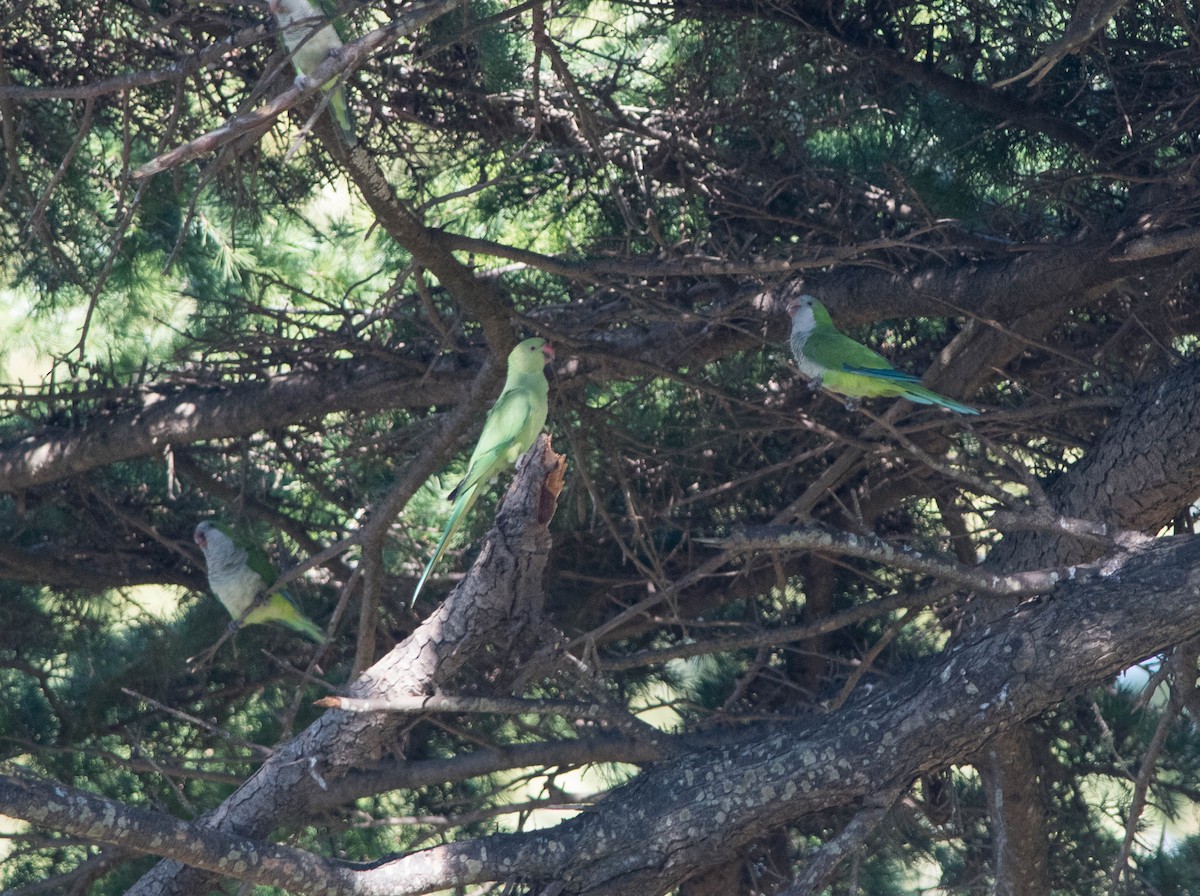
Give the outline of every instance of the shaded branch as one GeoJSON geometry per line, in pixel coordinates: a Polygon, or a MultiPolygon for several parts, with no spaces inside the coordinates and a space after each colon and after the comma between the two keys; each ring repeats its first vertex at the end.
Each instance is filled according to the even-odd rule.
{"type": "Polygon", "coordinates": [[[183,822],[165,813],[127,805],[60,784],[0,774],[0,808],[6,814],[46,828],[77,836],[88,842],[109,844],[139,854],[167,856],[220,875],[260,885],[281,887],[296,893],[359,894],[386,894],[388,889],[371,887],[361,871],[299,849],[246,839],[203,825],[183,822]]]}
{"type": "Polygon", "coordinates": [[[1078,51],[1106,26],[1115,13],[1125,4],[1126,0],[1079,0],[1063,34],[1049,43],[1032,65],[1015,76],[996,82],[992,87],[1001,88],[1028,77],[1030,86],[1038,84],[1062,58],[1078,51]]]}
{"type": "Polygon", "coordinates": [[[220,63],[230,55],[230,51],[244,48],[260,42],[269,36],[267,27],[261,24],[241,29],[229,38],[207,47],[163,69],[127,73],[83,84],[48,87],[33,87],[8,83],[0,84],[0,97],[10,98],[16,102],[47,99],[94,99],[113,93],[119,93],[164,82],[181,80],[220,63]]]}
{"type": "Polygon", "coordinates": [[[433,0],[427,4],[408,10],[405,15],[389,24],[343,46],[339,53],[331,56],[318,69],[296,79],[295,85],[258,109],[235,116],[220,127],[156,157],[135,170],[132,175],[134,179],[145,178],[170,169],[199,156],[213,151],[239,136],[269,128],[278,116],[320,91],[331,80],[363,64],[371,55],[405,35],[410,34],[457,6],[459,0],[433,0]]]}
{"type": "Polygon", "coordinates": [[[600,763],[649,763],[680,756],[692,750],[718,746],[729,742],[733,735],[728,731],[711,731],[683,736],[663,734],[654,737],[609,735],[556,742],[552,741],[491,747],[442,759],[415,761],[396,760],[353,771],[341,780],[329,783],[329,788],[314,801],[314,810],[328,810],[357,799],[397,789],[413,790],[518,769],[550,766],[575,767],[600,763]]]}
{"type": "MultiPolygon", "coordinates": [[[[963,588],[990,595],[1020,597],[1049,591],[1060,582],[1084,578],[1094,574],[1093,568],[1077,566],[998,575],[983,569],[964,566],[947,556],[932,555],[903,545],[895,546],[875,536],[836,531],[814,523],[795,527],[749,527],[715,543],[728,553],[743,553],[755,551],[816,551],[871,560],[886,565],[942,579],[963,588]]],[[[705,543],[709,539],[696,539],[705,543]]]]}
{"type": "Polygon", "coordinates": [[[112,414],[99,413],[80,428],[25,438],[19,444],[0,449],[0,491],[10,492],[39,485],[113,463],[160,453],[169,445],[240,436],[337,411],[371,411],[400,406],[426,407],[459,398],[460,377],[427,376],[418,378],[400,378],[397,364],[375,361],[358,362],[333,362],[322,368],[311,368],[221,387],[189,386],[170,390],[142,392],[133,409],[112,414]]]}
{"type": "MultiPolygon", "coordinates": [[[[486,854],[493,875],[501,868],[537,871],[553,859],[552,880],[565,881],[560,893],[589,895],[664,892],[701,870],[729,860],[760,833],[826,809],[857,806],[881,791],[904,787],[919,774],[959,761],[977,751],[990,737],[1048,709],[1075,693],[1109,679],[1128,665],[1200,633],[1200,537],[1164,539],[1133,555],[1124,565],[1089,583],[1065,583],[1044,601],[1032,601],[948,655],[920,664],[894,682],[836,714],[752,729],[737,746],[707,751],[654,767],[595,806],[590,812],[536,835],[501,836],[440,847],[396,862],[400,870],[412,859],[415,873],[434,861],[457,864],[486,854]],[[1151,614],[1163,625],[1147,626],[1143,621],[1151,614]]],[[[465,881],[447,874],[432,882],[416,873],[410,893],[485,879],[476,875],[465,881]]]]}
{"type": "MultiPolygon", "coordinates": [[[[654,766],[587,812],[545,831],[491,837],[441,846],[386,863],[399,895],[521,877],[531,883],[556,881],[558,893],[606,896],[632,892],[663,893],[700,871],[731,860],[743,846],[765,832],[819,811],[864,806],[880,792],[898,792],[917,776],[973,755],[997,733],[1007,731],[1088,687],[1107,681],[1127,666],[1200,633],[1200,537],[1177,537],[1153,542],[1090,583],[1063,583],[1045,600],[1031,601],[947,654],[919,664],[894,681],[837,713],[745,729],[727,746],[700,751],[654,766]],[[1151,613],[1160,624],[1144,625],[1151,613]]],[[[869,824],[875,814],[869,810],[859,817],[869,824]]]]}
{"type": "MultiPolygon", "coordinates": [[[[541,578],[549,546],[544,488],[564,461],[551,450],[549,438],[543,434],[517,464],[517,471],[478,558],[460,584],[424,623],[349,686],[347,697],[369,700],[395,694],[420,694],[442,688],[476,655],[517,641],[535,621],[542,597],[541,578]]],[[[310,816],[325,790],[358,766],[368,764],[388,746],[405,720],[393,714],[330,711],[291,741],[281,746],[240,788],[206,818],[206,823],[220,830],[235,831],[244,836],[264,837],[280,823],[310,816]]],[[[131,894],[184,893],[208,889],[205,874],[165,861],[150,871],[130,890],[131,894]]]]}
{"type": "Polygon", "coordinates": [[[901,791],[897,789],[887,793],[883,793],[870,800],[838,834],[815,851],[813,855],[807,858],[804,871],[780,896],[808,896],[829,886],[833,874],[842,860],[859,848],[887,816],[901,791]]]}
{"type": "Polygon", "coordinates": [[[573,719],[584,719],[608,723],[618,728],[627,726],[628,716],[623,713],[618,713],[597,703],[589,704],[565,700],[490,697],[473,697],[438,693],[420,696],[389,695],[379,698],[359,699],[329,695],[315,701],[315,705],[330,709],[337,709],[348,712],[389,712],[415,714],[428,713],[451,713],[519,715],[524,714],[555,715],[573,719]]]}

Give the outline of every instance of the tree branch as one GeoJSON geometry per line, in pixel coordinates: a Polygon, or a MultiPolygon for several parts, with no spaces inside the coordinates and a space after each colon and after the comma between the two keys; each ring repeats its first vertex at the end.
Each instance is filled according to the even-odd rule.
{"type": "MultiPolygon", "coordinates": [[[[1029,602],[945,655],[917,665],[894,682],[838,712],[734,732],[734,742],[658,764],[587,812],[548,830],[445,845],[379,865],[380,874],[399,895],[522,876],[528,882],[557,880],[563,894],[662,893],[702,870],[729,859],[739,848],[768,830],[825,809],[863,806],[875,793],[902,788],[920,774],[948,765],[980,750],[990,739],[1086,688],[1104,682],[1129,665],[1200,633],[1200,537],[1166,538],[1147,545],[1094,581],[1062,583],[1047,599],[1029,602]],[[1152,614],[1158,622],[1152,627],[1143,622],[1152,614]]],[[[303,763],[300,779],[321,774],[327,760],[315,755],[303,763]]],[[[191,887],[172,887],[169,892],[195,892],[191,887]]]]}
{"type": "Polygon", "coordinates": [[[755,551],[815,551],[872,560],[879,563],[942,579],[958,586],[991,595],[1021,596],[1042,593],[1052,589],[1058,582],[1082,576],[1086,571],[1081,567],[1073,567],[999,575],[960,564],[948,557],[939,557],[904,546],[894,546],[875,536],[841,532],[816,524],[794,527],[752,527],[744,529],[718,542],[724,550],[731,553],[742,553],[755,551]]]}
{"type": "MultiPolygon", "coordinates": [[[[483,654],[520,638],[525,628],[534,623],[542,598],[542,572],[549,546],[546,486],[564,460],[551,450],[549,438],[543,435],[517,464],[517,471],[477,560],[459,586],[421,626],[350,685],[348,696],[358,699],[382,698],[392,694],[422,694],[446,685],[475,654],[483,654]]],[[[308,817],[330,783],[340,780],[354,768],[369,763],[396,734],[404,719],[393,714],[340,712],[333,709],[284,746],[205,820],[212,827],[250,837],[264,837],[285,819],[308,817]]],[[[169,861],[152,868],[130,891],[131,895],[206,891],[208,877],[169,861]]]]}
{"type": "Polygon", "coordinates": [[[457,6],[460,0],[432,0],[424,5],[407,10],[404,16],[344,46],[339,54],[330,56],[320,67],[297,80],[295,85],[258,109],[232,118],[220,127],[156,157],[133,172],[133,179],[145,178],[170,169],[199,156],[213,151],[239,136],[269,128],[277,117],[321,90],[326,83],[361,65],[374,53],[405,35],[410,34],[457,6]]]}
{"type": "Polygon", "coordinates": [[[981,748],[991,737],[1037,715],[1083,689],[1104,682],[1126,666],[1200,633],[1200,537],[1164,539],[1132,555],[1126,563],[1093,583],[1064,583],[1046,600],[1032,601],[951,653],[914,668],[891,685],[835,714],[751,730],[739,744],[658,765],[613,793],[587,813],[537,835],[503,836],[449,845],[396,861],[397,879],[412,859],[413,883],[403,894],[483,881],[479,875],[464,881],[447,872],[431,882],[423,873],[431,862],[453,867],[486,854],[493,873],[523,874],[526,880],[559,881],[562,893],[604,896],[633,892],[662,893],[706,868],[730,859],[738,849],[766,831],[818,811],[856,806],[882,790],[905,786],[919,774],[959,761],[981,748]],[[546,878],[536,877],[548,862],[552,866],[546,878]],[[1144,625],[1150,613],[1163,625],[1144,625]]]}
{"type": "Polygon", "coordinates": [[[358,894],[377,893],[384,896],[389,890],[363,886],[362,872],[340,862],[327,860],[303,850],[246,839],[200,824],[189,824],[164,813],[131,806],[59,784],[0,774],[0,805],[7,814],[53,830],[64,832],[94,843],[104,843],[142,854],[168,856],[195,867],[247,882],[283,888],[296,893],[358,894]]]}
{"type": "Polygon", "coordinates": [[[318,699],[314,705],[349,712],[389,712],[413,714],[437,713],[492,714],[517,715],[528,714],[561,716],[572,719],[583,719],[608,723],[618,728],[627,727],[628,714],[615,712],[597,703],[588,704],[565,700],[465,696],[437,693],[421,696],[388,695],[380,698],[356,698],[329,696],[318,699]]]}
{"type": "MultiPolygon", "coordinates": [[[[946,313],[976,315],[988,319],[939,378],[977,383],[1035,340],[1067,310],[1060,297],[1102,288],[1163,264],[1161,257],[1128,264],[1097,265],[1095,248],[1065,247],[974,265],[968,279],[955,270],[929,271],[907,276],[877,270],[851,269],[786,283],[772,290],[739,296],[726,307],[646,327],[611,331],[609,320],[584,315],[574,306],[542,313],[538,319],[569,342],[584,363],[577,382],[591,381],[596,371],[636,374],[641,363],[661,372],[680,364],[698,365],[787,338],[786,316],[780,310],[788,294],[798,289],[816,290],[848,325],[888,316],[935,316],[946,313]]],[[[397,365],[371,361],[339,362],[216,390],[208,386],[163,387],[144,396],[140,410],[114,416],[97,413],[78,430],[29,434],[18,445],[0,449],[0,492],[12,492],[125,460],[157,454],[167,445],[241,436],[338,411],[428,406],[461,400],[464,375],[421,372],[423,376],[400,378],[397,365]]],[[[454,260],[449,246],[435,245],[436,234],[381,196],[377,213],[392,234],[440,278],[458,286],[456,297],[472,295],[472,316],[490,320],[500,342],[512,342],[511,312],[493,291],[454,260]]],[[[365,184],[374,179],[367,169],[359,170],[365,184]]]]}
{"type": "Polygon", "coordinates": [[[349,410],[371,411],[400,406],[427,407],[460,398],[461,377],[431,376],[400,378],[397,364],[374,361],[358,362],[332,362],[324,368],[293,371],[261,380],[232,384],[222,388],[195,386],[144,392],[134,410],[115,414],[99,414],[82,427],[65,432],[49,432],[0,450],[0,491],[9,492],[39,485],[113,463],[156,454],[169,445],[240,436],[333,412],[349,410]]]}

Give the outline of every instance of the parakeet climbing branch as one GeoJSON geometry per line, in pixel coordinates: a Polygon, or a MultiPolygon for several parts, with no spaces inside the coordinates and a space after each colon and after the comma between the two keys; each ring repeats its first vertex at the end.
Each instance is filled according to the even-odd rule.
{"type": "Polygon", "coordinates": [[[411,8],[406,13],[389,24],[344,45],[340,53],[329,57],[322,65],[296,84],[256,110],[234,117],[221,126],[156,157],[135,170],[132,176],[139,179],[155,175],[215,150],[239,136],[266,129],[283,113],[297,105],[343,73],[359,66],[372,55],[405,35],[410,34],[459,5],[459,0],[432,0],[425,4],[411,8]]]}

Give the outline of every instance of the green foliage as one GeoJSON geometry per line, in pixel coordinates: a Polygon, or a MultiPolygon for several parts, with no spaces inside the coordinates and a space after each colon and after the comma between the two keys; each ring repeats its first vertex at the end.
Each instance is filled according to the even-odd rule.
{"type": "MultiPolygon", "coordinates": [[[[969,629],[985,600],[861,557],[749,556],[689,579],[740,528],[813,521],[945,558],[988,554],[1006,539],[991,514],[1048,505],[1055,487],[1102,438],[1116,403],[1136,384],[1177,366],[1199,324],[1189,251],[1170,251],[1102,295],[1090,281],[1060,289],[1064,310],[973,306],[968,285],[942,317],[878,319],[889,299],[861,283],[902,283],[924,297],[938,277],[1001,279],[1052,251],[1087,246],[1101,269],[1125,239],[1193,231],[1200,79],[1191,24],[1171,10],[1125,3],[1100,39],[1060,60],[1039,84],[997,82],[1021,72],[1071,20],[1075,3],[955,0],[918,4],[562,4],[533,10],[473,0],[388,46],[347,77],[370,166],[345,165],[310,132],[303,106],[264,134],[247,134],[151,178],[134,178],[136,166],[261,106],[291,84],[262,3],[61,0],[18,5],[0,21],[0,361],[11,386],[0,418],[0,477],[70,458],[76,466],[0,495],[0,758],[12,767],[191,819],[220,804],[270,751],[312,721],[322,689],[302,674],[313,649],[268,627],[240,630],[205,666],[185,662],[216,642],[228,626],[190,537],[197,520],[222,515],[254,532],[283,568],[354,536],[390,496],[405,499],[381,546],[360,544],[291,586],[322,621],[346,592],[345,619],[312,675],[339,689],[355,664],[361,576],[378,548],[380,610],[371,656],[380,656],[413,630],[406,601],[442,525],[469,436],[454,442],[442,430],[468,395],[498,318],[514,335],[547,334],[559,346],[548,429],[569,460],[546,578],[546,622],[574,644],[575,680],[559,666],[523,673],[498,648],[473,657],[451,687],[464,695],[519,681],[523,697],[596,700],[597,692],[667,728],[702,733],[809,715],[815,718],[926,665],[969,629]],[[797,382],[771,299],[781,281],[839,288],[840,310],[875,322],[851,330],[905,370],[924,371],[964,331],[1009,342],[978,394],[992,413],[960,430],[933,411],[846,406],[797,382]],[[309,403],[268,426],[246,408],[243,387],[303,375],[317,380],[309,403]],[[930,595],[912,614],[867,614],[825,632],[795,632],[895,595],[930,595]],[[175,408],[145,455],[91,462],[175,408]],[[369,397],[340,395],[347,368],[382,369],[369,397]],[[389,232],[398,218],[420,222],[410,243],[389,232]],[[437,271],[476,276],[472,296],[437,271]]],[[[1152,744],[1165,707],[1118,687],[1063,704],[1039,722],[1055,884],[1063,893],[1107,893],[1132,795],[1130,773],[1152,744]]],[[[337,858],[372,862],[385,853],[542,823],[535,810],[505,811],[579,788],[580,804],[636,773],[626,764],[554,765],[379,794],[283,830],[289,842],[337,858]]],[[[914,785],[829,892],[990,891],[994,846],[982,782],[968,767],[914,785]]],[[[1196,892],[1199,845],[1188,824],[1199,796],[1200,739],[1184,717],[1165,739],[1126,892],[1196,892]]],[[[379,761],[441,762],[492,749],[612,733],[564,716],[477,714],[414,720],[379,761]]],[[[66,839],[15,840],[0,885],[17,888],[62,873],[95,853],[66,839]]],[[[786,830],[791,874],[850,820],[842,811],[803,819],[786,830]]],[[[454,572],[466,569],[493,520],[502,485],[487,490],[454,546],[454,572]]],[[[122,858],[93,894],[123,893],[149,862],[122,858]]],[[[347,12],[361,32],[411,11],[398,1],[347,12]]]]}
{"type": "Polygon", "coordinates": [[[1171,847],[1163,846],[1140,862],[1138,878],[1148,888],[1165,896],[1185,896],[1200,890],[1200,836],[1191,835],[1171,847]]]}

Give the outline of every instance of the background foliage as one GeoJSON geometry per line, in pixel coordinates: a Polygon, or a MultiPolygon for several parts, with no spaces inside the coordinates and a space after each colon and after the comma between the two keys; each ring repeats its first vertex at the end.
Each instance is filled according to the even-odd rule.
{"type": "MultiPolygon", "coordinates": [[[[0,426],[0,749],[7,766],[190,819],[217,805],[279,744],[319,716],[308,646],[281,630],[247,628],[199,670],[184,662],[220,637],[228,619],[207,591],[192,528],[215,513],[255,533],[284,568],[341,544],[293,585],[308,613],[334,632],[314,675],[335,688],[405,638],[450,590],[494,516],[489,497],[414,612],[407,601],[448,509],[443,500],[500,380],[495,360],[531,332],[555,343],[549,430],[569,464],[546,575],[545,612],[612,699],[673,732],[704,732],[834,711],[1013,607],[880,562],[806,551],[721,552],[715,541],[746,526],[816,522],[1005,573],[1097,559],[1105,550],[1045,521],[1055,514],[1149,534],[1190,533],[1200,465],[1185,456],[1156,457],[1169,483],[1151,490],[1133,458],[1106,460],[1121,415],[1136,415],[1169,377],[1189,377],[1200,320],[1197,137],[1200,132],[1200,16],[1194,3],[1050,2],[451,2],[425,27],[399,30],[346,76],[361,140],[353,153],[338,144],[312,95],[264,129],[240,124],[228,140],[147,178],[138,167],[287,91],[293,75],[264,2],[17,2],[0,17],[0,256],[4,385],[0,426]],[[977,420],[875,401],[853,409],[798,380],[786,346],[786,296],[817,293],[843,328],[939,389],[985,409],[977,420]],[[890,595],[916,596],[907,606],[801,631],[890,595]],[[1072,490],[1107,463],[1101,500],[1080,502],[1072,490]]],[[[1151,662],[1146,673],[1064,702],[1026,731],[1027,777],[1044,817],[1008,831],[1038,855],[1024,862],[995,843],[999,816],[980,755],[917,780],[826,884],[832,892],[1192,893],[1199,884],[1194,779],[1200,747],[1187,709],[1196,669],[1151,662]]],[[[279,835],[319,854],[365,861],[443,841],[554,823],[636,773],[636,764],[549,762],[504,773],[382,793],[302,820],[279,835]]],[[[124,892],[153,860],[15,825],[0,878],[17,892],[124,892]]],[[[777,892],[850,818],[833,810],[768,832],[736,862],[681,885],[683,892],[777,892]]],[[[589,732],[554,716],[414,718],[392,755],[418,761],[503,744],[589,738],[589,732]]],[[[406,3],[376,2],[342,9],[345,33],[363,36],[411,12],[406,3]]],[[[552,676],[524,683],[528,697],[578,696],[580,683],[552,676]]],[[[488,694],[487,657],[459,689],[488,694]]],[[[1183,413],[1180,439],[1200,445],[1183,413]]]]}

